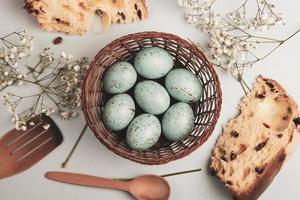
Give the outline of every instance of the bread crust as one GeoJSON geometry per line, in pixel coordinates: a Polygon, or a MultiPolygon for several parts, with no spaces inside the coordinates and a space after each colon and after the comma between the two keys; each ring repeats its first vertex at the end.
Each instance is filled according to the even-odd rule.
{"type": "Polygon", "coordinates": [[[37,18],[41,28],[47,31],[56,31],[71,34],[82,34],[88,31],[92,23],[93,16],[97,14],[101,16],[102,24],[102,32],[106,32],[113,23],[131,23],[135,21],[144,20],[148,18],[148,10],[145,0],[24,0],[25,4],[24,8],[31,14],[37,18]]]}
{"type": "MultiPolygon", "coordinates": [[[[216,174],[221,181],[225,183],[230,192],[234,195],[235,199],[240,200],[256,200],[267,188],[271,183],[280,170],[284,164],[288,159],[295,149],[298,144],[300,140],[300,126],[294,123],[294,119],[299,117],[300,112],[297,105],[294,101],[286,92],[280,84],[274,80],[264,78],[260,75],[257,79],[255,84],[266,84],[272,92],[279,94],[284,97],[288,99],[289,104],[292,105],[293,114],[286,129],[290,130],[291,136],[287,145],[279,150],[266,165],[262,174],[257,174],[253,182],[247,189],[248,190],[240,191],[228,184],[228,181],[223,178],[216,172],[216,174]]],[[[240,106],[242,111],[247,108],[247,104],[249,100],[249,96],[242,99],[240,106]]],[[[213,171],[216,171],[215,167],[217,166],[212,164],[216,162],[217,158],[213,155],[212,156],[211,167],[213,171]]],[[[228,123],[232,123],[233,119],[228,123]]]]}
{"type": "Polygon", "coordinates": [[[300,140],[299,128],[296,128],[293,135],[294,136],[292,141],[291,142],[286,148],[282,148],[272,160],[269,164],[267,168],[266,167],[265,172],[262,177],[258,177],[256,182],[251,189],[244,193],[239,194],[234,191],[230,190],[234,196],[237,200],[254,200],[258,199],[261,194],[265,191],[272,182],[281,169],[288,160],[291,155],[299,144],[300,140]]]}
{"type": "Polygon", "coordinates": [[[271,183],[280,170],[286,158],[286,154],[284,149],[281,149],[277,154],[272,160],[266,168],[263,175],[257,178],[255,183],[252,187],[252,188],[247,191],[242,193],[238,193],[235,191],[230,190],[236,199],[241,200],[253,200],[258,199],[258,198],[267,188],[271,183]]]}

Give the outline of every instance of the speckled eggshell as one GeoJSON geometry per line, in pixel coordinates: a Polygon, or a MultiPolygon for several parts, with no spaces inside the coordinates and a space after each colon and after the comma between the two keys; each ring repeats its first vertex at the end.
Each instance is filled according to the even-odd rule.
{"type": "Polygon", "coordinates": [[[137,74],[134,68],[130,63],[126,62],[118,62],[109,67],[108,69],[105,73],[104,75],[103,82],[103,87],[106,92],[113,94],[117,94],[125,92],[129,90],[135,83],[137,79],[137,74]]]}
{"type": "Polygon", "coordinates": [[[149,114],[141,114],[132,120],[132,121],[128,127],[126,135],[126,140],[129,147],[136,150],[146,150],[152,147],[158,140],[161,134],[161,126],[159,121],[158,118],[153,115],[149,114]]]}
{"type": "Polygon", "coordinates": [[[170,107],[165,113],[163,116],[162,121],[162,127],[163,133],[168,140],[173,141],[177,141],[185,138],[190,134],[194,127],[194,114],[192,109],[189,104],[182,102],[178,102],[170,107]]]}
{"type": "Polygon", "coordinates": [[[158,83],[150,80],[144,80],[146,81],[139,82],[135,87],[134,92],[134,96],[137,103],[145,112],[156,115],[164,113],[168,108],[170,104],[170,97],[168,93],[165,88],[158,83]]]}
{"type": "Polygon", "coordinates": [[[134,60],[134,66],[137,72],[142,76],[148,79],[155,79],[160,78],[166,75],[172,68],[174,63],[173,58],[170,54],[169,52],[162,48],[158,47],[147,47],[143,49],[136,55],[136,56],[134,60]]]}
{"type": "Polygon", "coordinates": [[[199,79],[190,71],[186,69],[182,68],[178,68],[169,72],[167,76],[166,75],[165,84],[166,88],[171,96],[177,100],[185,102],[194,102],[200,100],[200,99],[203,94],[203,87],[199,79]]]}
{"type": "Polygon", "coordinates": [[[127,94],[118,94],[109,99],[104,106],[102,113],[102,116],[103,122],[108,129],[115,131],[119,131],[125,128],[126,128],[133,118],[135,114],[135,105],[133,99],[127,94]]]}

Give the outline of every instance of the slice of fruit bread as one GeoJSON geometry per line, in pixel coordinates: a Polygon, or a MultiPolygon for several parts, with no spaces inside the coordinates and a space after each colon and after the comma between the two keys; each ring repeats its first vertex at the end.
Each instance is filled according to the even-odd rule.
{"type": "Polygon", "coordinates": [[[24,0],[25,4],[24,8],[38,19],[41,29],[48,31],[56,31],[71,34],[82,34],[88,31],[92,23],[95,13],[101,16],[103,31],[107,31],[111,24],[120,23],[125,24],[147,19],[148,17],[148,10],[145,0],[24,0]]]}
{"type": "Polygon", "coordinates": [[[226,186],[237,200],[256,200],[265,190],[279,171],[284,163],[292,152],[299,139],[300,133],[300,120],[298,107],[291,97],[289,97],[285,90],[274,80],[264,78],[260,75],[256,80],[252,90],[242,100],[240,104],[240,112],[239,116],[229,121],[224,128],[223,132],[219,138],[211,156],[211,166],[212,171],[226,186]]]}

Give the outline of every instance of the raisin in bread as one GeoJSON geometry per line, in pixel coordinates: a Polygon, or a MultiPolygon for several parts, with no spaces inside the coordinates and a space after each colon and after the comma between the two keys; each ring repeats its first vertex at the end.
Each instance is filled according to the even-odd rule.
{"type": "Polygon", "coordinates": [[[88,6],[89,0],[25,0],[26,3],[24,8],[30,13],[37,17],[40,26],[43,30],[52,31],[57,31],[66,33],[71,34],[81,34],[87,31],[91,24],[93,16],[93,12],[88,6]]]}
{"type": "Polygon", "coordinates": [[[40,26],[43,30],[63,32],[69,34],[82,34],[90,29],[93,17],[96,13],[101,15],[102,19],[103,30],[107,30],[112,23],[130,23],[137,20],[145,20],[148,16],[148,11],[144,0],[25,0],[25,9],[30,13],[37,17],[40,26]]]}
{"type": "Polygon", "coordinates": [[[226,186],[238,200],[256,200],[265,190],[279,171],[284,163],[292,152],[299,139],[300,131],[300,120],[298,107],[281,86],[275,81],[270,79],[266,79],[260,76],[256,80],[254,87],[248,95],[241,100],[240,107],[241,112],[238,117],[229,121],[218,140],[211,157],[211,168],[213,172],[226,186]]]}
{"type": "Polygon", "coordinates": [[[91,2],[90,7],[98,9],[96,11],[96,12],[100,17],[101,15],[103,31],[104,30],[105,31],[109,28],[111,24],[120,23],[124,24],[133,22],[135,21],[144,20],[148,18],[148,13],[145,0],[94,0],[92,1],[91,2]]]}

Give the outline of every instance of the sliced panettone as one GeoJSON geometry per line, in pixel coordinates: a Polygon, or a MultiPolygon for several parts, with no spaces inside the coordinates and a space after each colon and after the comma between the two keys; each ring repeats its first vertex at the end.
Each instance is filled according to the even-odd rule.
{"type": "Polygon", "coordinates": [[[260,76],[257,79],[251,92],[241,101],[240,106],[241,111],[238,117],[229,121],[218,140],[211,157],[211,168],[213,172],[226,186],[238,200],[256,200],[264,191],[272,181],[281,168],[283,164],[291,153],[299,140],[300,132],[300,120],[298,107],[292,99],[276,81],[270,79],[266,79],[260,76]]]}
{"type": "Polygon", "coordinates": [[[82,34],[90,29],[93,17],[96,13],[102,17],[103,31],[107,30],[112,23],[130,23],[139,20],[145,20],[148,16],[148,11],[144,0],[25,0],[25,9],[30,13],[37,17],[39,23],[42,29],[49,31],[56,31],[71,34],[82,34]]]}
{"type": "Polygon", "coordinates": [[[30,13],[37,17],[39,24],[42,29],[48,31],[55,31],[62,32],[70,34],[81,34],[87,31],[91,24],[93,16],[94,15],[92,9],[88,7],[89,0],[25,0],[26,3],[24,8],[30,13]]]}
{"type": "Polygon", "coordinates": [[[120,23],[124,24],[129,23],[140,20],[144,20],[148,18],[148,13],[146,5],[145,0],[92,0],[90,6],[90,7],[98,9],[96,13],[102,18],[102,26],[104,31],[105,31],[109,28],[111,24],[120,23]]]}

